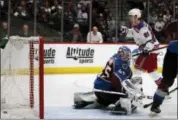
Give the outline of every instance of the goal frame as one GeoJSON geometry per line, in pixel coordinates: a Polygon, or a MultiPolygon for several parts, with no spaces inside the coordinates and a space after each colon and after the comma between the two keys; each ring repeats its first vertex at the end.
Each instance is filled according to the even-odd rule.
{"type": "MultiPolygon", "coordinates": [[[[39,74],[38,72],[39,76],[39,117],[40,119],[44,119],[44,39],[43,37],[39,37],[39,74]]],[[[31,65],[31,61],[33,58],[33,63],[32,65],[34,64],[34,56],[32,56],[31,55],[32,59],[30,57],[30,68],[34,66],[32,66],[31,65]]],[[[31,80],[31,76],[34,78],[34,77],[35,76],[30,74],[30,82],[34,82],[32,81],[31,80]]],[[[30,89],[30,92],[33,93],[31,90],[32,90],[30,86],[31,91],[30,89]]],[[[35,71],[31,72],[29,72],[33,74],[34,72],[35,71]]],[[[34,52],[34,51],[35,50],[31,51],[34,52]]],[[[31,70],[33,70],[32,68],[31,70]]],[[[31,83],[30,85],[32,85],[31,83]]],[[[31,44],[30,45],[31,47],[31,44]]]]}
{"type": "Polygon", "coordinates": [[[39,66],[38,69],[39,73],[38,71],[39,79],[38,78],[39,82],[39,117],[40,119],[44,119],[44,39],[43,37],[39,37],[39,41],[38,42],[33,40],[30,40],[29,43],[29,64],[30,62],[29,67],[29,100],[30,108],[34,108],[34,72],[35,74],[34,67],[34,44],[39,44],[38,46],[39,52],[38,50],[39,64],[38,62],[39,66]]]}
{"type": "MultiPolygon", "coordinates": [[[[10,74],[16,74],[27,75],[29,76],[28,80],[29,84],[26,88],[29,92],[27,93],[28,99],[27,104],[29,109],[38,108],[38,115],[35,116],[39,117],[37,118],[44,119],[44,37],[40,36],[25,37],[15,36],[11,36],[8,41],[7,45],[1,53],[1,54],[3,53],[2,57],[5,59],[7,54],[9,54],[8,58],[11,59],[11,55],[13,52],[10,52],[8,53],[9,49],[11,50],[10,44],[16,46],[16,49],[20,50],[24,43],[25,44],[30,47],[28,47],[28,53],[25,55],[28,55],[28,58],[26,60],[28,59],[27,64],[28,62],[28,69],[23,68],[20,70],[11,69],[11,67],[9,68],[10,70],[10,74]],[[38,66],[36,69],[35,65],[36,63],[35,60],[35,51],[36,47],[38,50],[38,63],[37,61],[38,66]],[[38,92],[34,89],[36,84],[35,79],[35,75],[38,75],[38,80],[37,78],[38,83],[37,85],[39,87],[37,88],[38,92]],[[33,95],[38,95],[38,99],[33,99],[36,97],[33,95]],[[35,103],[39,103],[36,105],[35,107],[35,103]],[[35,93],[36,92],[38,93],[35,93]]],[[[0,66],[3,68],[5,68],[1,66],[3,65],[0,66]]]]}

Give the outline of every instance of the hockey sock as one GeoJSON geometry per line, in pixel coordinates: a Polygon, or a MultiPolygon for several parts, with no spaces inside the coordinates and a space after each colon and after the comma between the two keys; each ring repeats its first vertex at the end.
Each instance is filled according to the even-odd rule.
{"type": "Polygon", "coordinates": [[[167,92],[165,92],[160,89],[158,89],[155,93],[153,99],[154,103],[155,103],[159,106],[162,104],[164,99],[167,94],[167,92]]]}

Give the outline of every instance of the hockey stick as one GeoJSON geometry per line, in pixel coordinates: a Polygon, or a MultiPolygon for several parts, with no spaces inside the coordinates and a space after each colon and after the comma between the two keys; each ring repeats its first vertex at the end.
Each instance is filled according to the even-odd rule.
{"type": "MultiPolygon", "coordinates": [[[[148,51],[151,52],[155,51],[166,48],[169,46],[165,46],[163,47],[162,47],[155,49],[148,51]]],[[[134,57],[139,55],[143,53],[138,53],[131,56],[134,57]]]]}
{"type": "MultiPolygon", "coordinates": [[[[127,94],[120,92],[107,91],[98,89],[93,89],[94,92],[99,92],[103,93],[112,94],[119,95],[123,97],[127,97],[127,94]]],[[[151,96],[143,96],[146,97],[147,99],[151,99],[151,96]]]]}
{"type": "Polygon", "coordinates": [[[121,92],[116,92],[103,90],[97,89],[93,89],[94,92],[98,92],[110,94],[120,95],[122,96],[126,96],[128,95],[121,92]]]}
{"type": "MultiPolygon", "coordinates": [[[[142,107],[144,108],[147,108],[153,104],[153,102],[146,104],[142,107]]],[[[178,87],[175,88],[169,92],[169,94],[172,93],[178,89],[178,87]]]]}

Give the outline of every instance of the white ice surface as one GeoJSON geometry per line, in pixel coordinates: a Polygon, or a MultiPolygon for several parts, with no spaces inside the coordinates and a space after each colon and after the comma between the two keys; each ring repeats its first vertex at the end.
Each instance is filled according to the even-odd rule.
{"type": "MultiPolygon", "coordinates": [[[[172,93],[171,95],[172,99],[168,100],[165,100],[162,106],[161,107],[162,113],[159,115],[155,117],[151,118],[148,114],[150,113],[149,108],[145,109],[142,109],[138,108],[136,112],[129,116],[112,115],[108,110],[90,109],[83,109],[77,110],[72,108],[73,102],[73,96],[74,92],[88,92],[92,90],[94,79],[95,81],[96,75],[92,74],[88,74],[89,75],[46,75],[45,78],[45,92],[44,90],[45,96],[45,119],[177,119],[177,92],[172,93]]],[[[143,77],[144,83],[143,81],[144,93],[147,95],[153,95],[156,89],[156,86],[148,76],[148,75],[144,74],[143,77]]],[[[10,112],[9,113],[4,115],[4,119],[9,117],[11,113],[13,114],[15,113],[10,112]]],[[[149,101],[145,101],[146,103],[151,102],[151,100],[147,100],[149,101]]],[[[18,116],[14,115],[16,117],[14,118],[18,118],[18,116]]],[[[173,89],[176,85],[176,83],[173,87],[173,89]]],[[[24,117],[19,117],[22,118],[24,117]]]]}
{"type": "MultiPolygon", "coordinates": [[[[83,92],[92,90],[94,80],[96,76],[97,75],[61,75],[59,76],[53,76],[53,78],[50,77],[52,76],[46,76],[46,80],[49,79],[48,82],[48,88],[45,89],[45,93],[50,96],[47,98],[46,96],[46,100],[45,102],[47,106],[45,116],[46,114],[45,118],[62,119],[114,119],[152,119],[149,115],[150,111],[148,110],[151,108],[143,109],[138,108],[136,112],[129,116],[125,116],[113,115],[107,110],[91,109],[85,109],[77,110],[72,108],[73,102],[73,93],[76,92],[83,92]],[[52,81],[56,81],[57,82],[52,82],[52,81]]],[[[177,117],[177,92],[173,92],[175,93],[171,94],[172,99],[168,100],[167,99],[161,107],[162,111],[162,112],[159,116],[152,118],[155,119],[176,119],[177,117]]],[[[153,95],[157,87],[149,77],[147,74],[144,74],[143,77],[144,82],[143,83],[144,93],[147,95],[153,95]]],[[[147,100],[146,103],[151,102],[151,100],[147,100]]],[[[173,89],[176,85],[176,83],[173,87],[173,89]]]]}

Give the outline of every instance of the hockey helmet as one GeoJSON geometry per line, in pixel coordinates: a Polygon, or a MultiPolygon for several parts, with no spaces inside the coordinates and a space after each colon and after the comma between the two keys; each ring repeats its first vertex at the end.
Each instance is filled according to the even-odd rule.
{"type": "Polygon", "coordinates": [[[137,8],[133,8],[135,9],[131,9],[128,13],[129,16],[137,16],[137,18],[141,18],[141,10],[137,8]]]}

